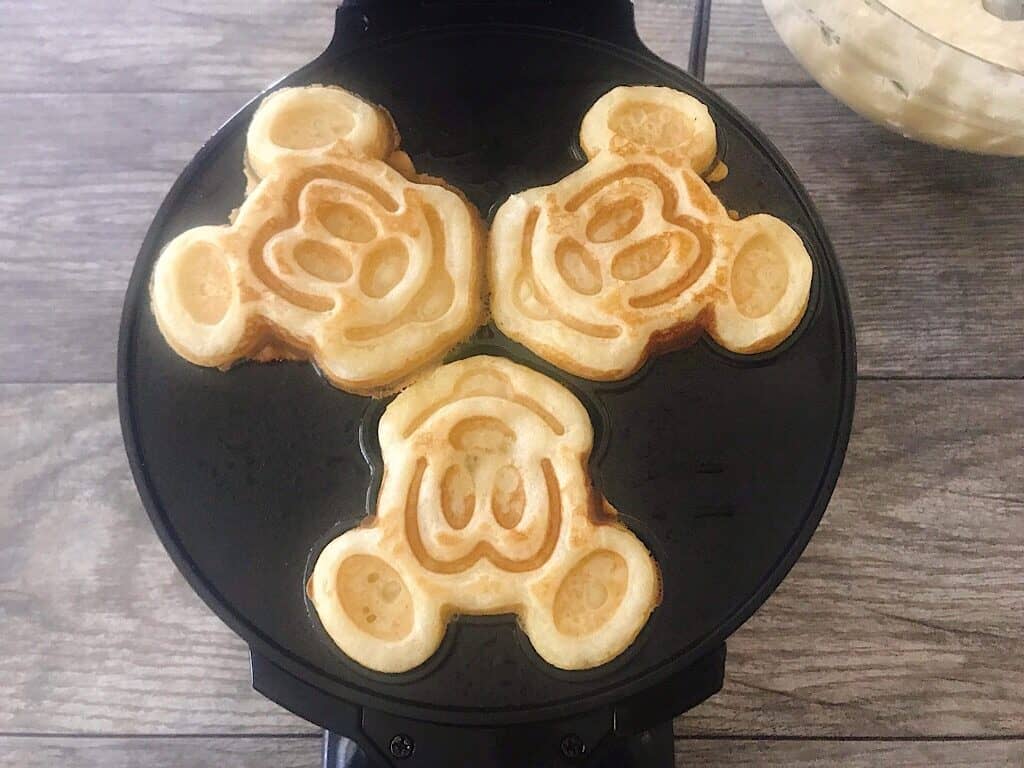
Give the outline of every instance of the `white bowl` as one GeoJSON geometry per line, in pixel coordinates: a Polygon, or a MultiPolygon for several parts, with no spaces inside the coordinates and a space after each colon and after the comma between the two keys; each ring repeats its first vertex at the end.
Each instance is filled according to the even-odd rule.
{"type": "Polygon", "coordinates": [[[964,13],[954,17],[948,11],[957,3],[924,2],[922,14],[933,13],[932,35],[891,9],[898,1],[904,8],[916,5],[907,0],[762,0],[765,10],[786,46],[819,84],[860,114],[907,137],[950,148],[995,155],[1024,156],[1024,63],[1024,21],[975,24],[983,12],[980,0],[958,0],[964,13]]]}

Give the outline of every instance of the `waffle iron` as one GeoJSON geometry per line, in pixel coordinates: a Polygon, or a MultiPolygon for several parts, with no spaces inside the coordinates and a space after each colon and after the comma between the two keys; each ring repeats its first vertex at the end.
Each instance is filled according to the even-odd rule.
{"type": "Polygon", "coordinates": [[[657,357],[626,382],[596,383],[568,376],[487,325],[448,359],[483,353],[505,355],[566,384],[588,408],[596,431],[590,475],[661,565],[665,598],[633,646],[607,666],[570,673],[549,667],[536,655],[511,616],[461,617],[452,623],[439,653],[418,669],[398,675],[380,675],[354,664],[331,644],[304,598],[303,586],[318,552],[333,535],[358,524],[374,505],[381,467],[376,425],[386,404],[335,390],[307,364],[243,365],[227,373],[192,366],[175,355],[162,339],[149,306],[147,284],[160,249],[186,227],[222,223],[244,197],[242,162],[246,127],[263,93],[230,119],[196,155],[166,197],[145,238],[127,291],[118,350],[118,388],[122,429],[132,472],[151,521],[174,562],[201,597],[251,647],[253,687],[325,731],[325,766],[672,766],[672,718],[718,692],[723,682],[726,639],[767,599],[797,559],[823,515],[839,473],[850,432],[856,381],[855,345],[848,298],[824,227],[791,168],[761,133],[703,83],[655,57],[637,38],[629,0],[347,0],[337,11],[334,37],[324,54],[274,86],[335,82],[391,110],[418,170],[446,179],[465,192],[485,215],[515,190],[554,182],[584,162],[576,137],[582,115],[598,96],[618,84],[663,84],[691,93],[708,105],[718,127],[719,153],[730,174],[713,187],[726,205],[743,215],[763,211],[782,218],[802,234],[813,259],[814,275],[808,312],[792,337],[772,353],[741,358],[705,339],[691,348],[657,357]]]}

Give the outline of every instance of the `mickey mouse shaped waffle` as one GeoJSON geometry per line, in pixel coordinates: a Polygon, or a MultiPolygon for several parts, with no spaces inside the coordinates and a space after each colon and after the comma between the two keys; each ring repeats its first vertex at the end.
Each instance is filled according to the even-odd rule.
{"type": "Polygon", "coordinates": [[[152,304],[161,332],[178,354],[199,365],[226,367],[241,359],[312,358],[325,376],[342,389],[369,394],[395,389],[471,333],[481,320],[482,225],[472,205],[439,183],[420,183],[404,153],[396,152],[399,138],[388,113],[339,88],[318,86],[279,90],[264,100],[252,121],[247,136],[247,163],[253,188],[230,225],[197,227],[178,236],[165,248],[156,265],[151,286],[152,304]],[[403,168],[415,182],[392,166],[403,168]]]}
{"type": "Polygon", "coordinates": [[[761,213],[734,222],[699,174],[708,172],[716,157],[716,129],[706,107],[691,96],[661,87],[618,87],[601,97],[585,115],[579,135],[588,163],[557,183],[516,193],[498,209],[491,230],[489,259],[493,317],[502,331],[568,372],[594,380],[617,380],[635,372],[652,353],[685,345],[705,330],[723,347],[741,354],[772,349],[794,330],[806,310],[812,275],[812,263],[800,237],[783,221],[761,213]]]}
{"type": "Polygon", "coordinates": [[[306,589],[323,626],[342,651],[362,665],[382,672],[400,672],[417,666],[438,650],[451,614],[515,613],[534,648],[549,664],[566,669],[590,668],[611,660],[632,643],[661,597],[657,567],[642,542],[615,521],[615,512],[590,485],[586,470],[593,435],[587,411],[568,390],[541,374],[502,358],[478,356],[445,365],[402,392],[387,408],[378,425],[384,472],[375,516],[329,543],[319,556],[306,589]]]}

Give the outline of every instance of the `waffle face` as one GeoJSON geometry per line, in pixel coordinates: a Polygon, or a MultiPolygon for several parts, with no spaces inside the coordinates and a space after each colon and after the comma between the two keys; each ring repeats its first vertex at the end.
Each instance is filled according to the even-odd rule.
{"type": "Polygon", "coordinates": [[[378,427],[385,471],[374,518],[330,542],[318,558],[306,589],[323,625],[340,649],[359,663],[378,671],[401,672],[421,664],[438,649],[451,615],[516,613],[532,645],[547,662],[564,669],[588,668],[610,661],[632,643],[661,597],[657,566],[642,542],[616,521],[616,513],[591,486],[586,471],[593,434],[587,411],[566,388],[538,373],[500,357],[478,356],[445,365],[401,393],[387,408],[378,427]]]}
{"type": "Polygon", "coordinates": [[[690,344],[706,331],[725,348],[744,355],[774,348],[796,328],[806,309],[812,276],[811,260],[799,235],[781,220],[761,213],[734,221],[700,175],[709,171],[716,154],[716,129],[705,105],[687,94],[660,87],[619,87],[604,95],[584,116],[579,138],[589,161],[582,168],[552,185],[530,189],[510,197],[496,213],[488,243],[492,317],[501,330],[565,371],[593,380],[618,380],[632,374],[654,353],[690,344]]]}
{"type": "Polygon", "coordinates": [[[314,87],[280,90],[267,98],[254,116],[247,137],[247,160],[252,188],[230,225],[197,227],[180,234],[163,251],[154,270],[151,291],[153,309],[164,337],[181,356],[200,365],[225,368],[242,359],[311,359],[335,386],[361,394],[378,394],[396,389],[471,334],[482,318],[482,225],[474,208],[448,187],[401,173],[387,159],[413,175],[407,156],[397,152],[398,136],[387,113],[338,88],[314,87]]]}

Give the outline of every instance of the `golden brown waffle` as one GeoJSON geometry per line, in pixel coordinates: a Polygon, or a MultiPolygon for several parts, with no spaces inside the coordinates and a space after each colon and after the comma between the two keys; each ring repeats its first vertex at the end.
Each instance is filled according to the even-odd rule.
{"type": "Polygon", "coordinates": [[[229,226],[203,226],[183,232],[164,249],[155,267],[151,289],[153,309],[164,337],[180,355],[199,365],[226,367],[241,359],[311,358],[335,385],[356,393],[377,394],[397,388],[472,332],[482,319],[481,276],[483,229],[476,211],[462,197],[438,183],[421,183],[404,154],[396,151],[399,139],[388,113],[339,88],[317,86],[277,91],[264,101],[251,122],[247,139],[247,163],[254,186],[229,226]],[[402,173],[383,160],[394,157],[402,173]]]}
{"type": "Polygon", "coordinates": [[[378,425],[384,472],[375,517],[330,542],[320,554],[306,589],[324,627],[341,650],[361,664],[378,671],[400,672],[421,664],[437,650],[451,614],[516,613],[533,647],[549,664],[568,669],[591,668],[613,659],[632,643],[661,597],[657,567],[641,541],[615,521],[615,512],[590,485],[586,468],[593,435],[587,411],[568,390],[541,374],[502,358],[478,356],[445,365],[402,392],[387,408],[378,425]]]}
{"type": "Polygon", "coordinates": [[[716,130],[706,106],[689,95],[661,87],[619,87],[602,96],[586,114],[579,134],[588,162],[579,170],[550,186],[530,189],[512,196],[497,212],[490,232],[489,257],[492,314],[500,330],[566,371],[595,380],[618,380],[637,370],[652,353],[690,343],[705,330],[723,347],[742,354],[772,349],[794,330],[806,310],[812,275],[811,260],[801,239],[786,223],[764,213],[734,221],[699,174],[710,171],[716,157],[716,130]]]}

